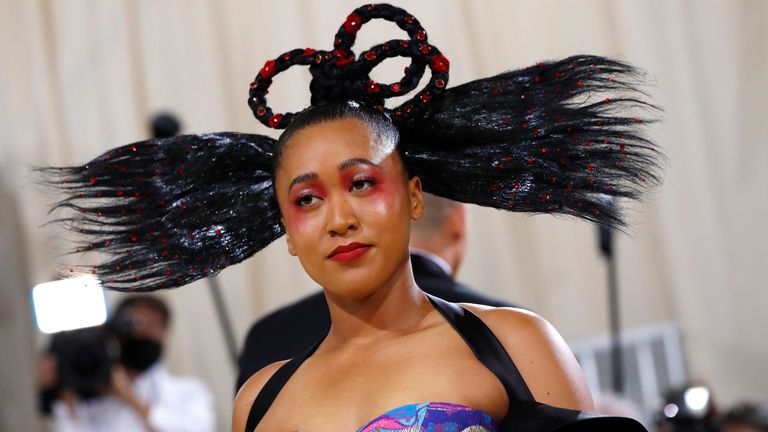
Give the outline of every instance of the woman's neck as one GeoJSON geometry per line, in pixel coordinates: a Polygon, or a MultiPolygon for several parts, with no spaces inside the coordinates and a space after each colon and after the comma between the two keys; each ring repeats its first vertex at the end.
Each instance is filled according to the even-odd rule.
{"type": "Polygon", "coordinates": [[[383,337],[410,332],[418,327],[424,319],[433,309],[428,299],[421,289],[416,285],[409,260],[392,277],[369,296],[358,299],[343,298],[328,291],[326,293],[332,324],[324,344],[330,349],[348,343],[366,343],[383,337]]]}

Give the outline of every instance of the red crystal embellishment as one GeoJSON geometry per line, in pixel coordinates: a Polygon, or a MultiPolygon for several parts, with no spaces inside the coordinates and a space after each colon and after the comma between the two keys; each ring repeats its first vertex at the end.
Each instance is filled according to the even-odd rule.
{"type": "Polygon", "coordinates": [[[281,121],[282,119],[282,115],[278,114],[275,114],[271,116],[269,120],[269,123],[271,127],[277,127],[281,121]]]}
{"type": "Polygon", "coordinates": [[[367,89],[366,88],[368,94],[378,93],[380,90],[380,84],[372,80],[370,80],[367,89]]]}
{"type": "Polygon", "coordinates": [[[432,58],[430,65],[433,70],[440,73],[446,72],[449,70],[449,66],[450,62],[446,57],[441,54],[438,54],[432,58]]]}
{"type": "Polygon", "coordinates": [[[275,60],[268,60],[264,65],[260,71],[259,73],[263,78],[268,79],[272,78],[275,74],[275,64],[276,64],[275,60]]]}
{"type": "Polygon", "coordinates": [[[343,66],[353,62],[354,60],[350,55],[349,57],[345,50],[341,49],[337,49],[332,52],[336,59],[335,65],[339,66],[343,66]]]}
{"type": "Polygon", "coordinates": [[[345,31],[351,34],[355,34],[360,28],[362,24],[362,18],[358,15],[352,12],[346,19],[344,26],[345,31]]]}

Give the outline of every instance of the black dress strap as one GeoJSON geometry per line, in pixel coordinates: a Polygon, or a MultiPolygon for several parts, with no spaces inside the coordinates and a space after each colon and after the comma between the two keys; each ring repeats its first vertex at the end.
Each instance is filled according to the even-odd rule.
{"type": "Polygon", "coordinates": [[[457,304],[448,302],[437,297],[427,294],[430,301],[460,335],[468,345],[481,363],[494,373],[503,385],[508,395],[510,407],[520,403],[535,401],[529,389],[511,358],[496,337],[480,318],[470,311],[457,304]]]}
{"type": "Polygon", "coordinates": [[[641,424],[633,419],[607,416],[583,411],[566,409],[536,402],[511,358],[495,336],[482,320],[470,311],[457,304],[448,302],[428,294],[429,299],[466,342],[483,365],[493,372],[503,384],[509,396],[509,411],[499,426],[498,432],[648,432],[641,424]]]}
{"type": "Polygon", "coordinates": [[[293,358],[280,367],[270,378],[265,384],[257,396],[250,410],[247,420],[245,432],[251,432],[255,429],[270,407],[283,387],[298,368],[308,357],[312,355],[325,337],[323,337],[308,350],[302,354],[293,358]]]}

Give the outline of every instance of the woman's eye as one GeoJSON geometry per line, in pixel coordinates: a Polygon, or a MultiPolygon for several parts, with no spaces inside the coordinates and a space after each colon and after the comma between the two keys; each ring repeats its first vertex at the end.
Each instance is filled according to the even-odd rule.
{"type": "Polygon", "coordinates": [[[318,198],[313,195],[309,194],[301,196],[300,197],[296,199],[295,203],[300,207],[306,207],[311,205],[315,203],[318,198]]]}
{"type": "Polygon", "coordinates": [[[362,180],[356,180],[352,181],[350,188],[351,191],[362,191],[367,189],[373,185],[375,181],[364,179],[360,179],[362,180]]]}

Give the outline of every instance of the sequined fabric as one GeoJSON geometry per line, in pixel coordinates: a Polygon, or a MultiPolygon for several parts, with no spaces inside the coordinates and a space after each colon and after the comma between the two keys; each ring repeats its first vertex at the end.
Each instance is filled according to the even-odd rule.
{"type": "Polygon", "coordinates": [[[496,432],[498,425],[488,413],[462,405],[448,403],[430,402],[431,403],[413,404],[393,409],[383,414],[362,427],[358,432],[496,432]]]}

